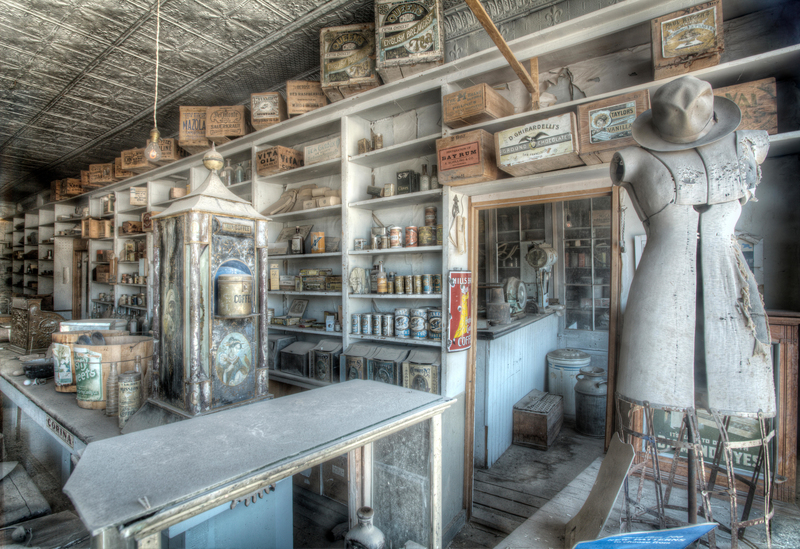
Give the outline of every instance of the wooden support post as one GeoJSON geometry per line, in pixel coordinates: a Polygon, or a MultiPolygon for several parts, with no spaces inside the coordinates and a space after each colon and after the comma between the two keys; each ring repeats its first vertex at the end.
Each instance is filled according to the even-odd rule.
{"type": "Polygon", "coordinates": [[[362,448],[362,461],[361,465],[362,485],[362,505],[365,506],[372,507],[373,493],[372,489],[373,475],[373,443],[367,443],[362,448]]]}
{"type": "Polygon", "coordinates": [[[442,494],[441,490],[442,480],[442,419],[441,415],[437,415],[430,419],[430,512],[430,533],[428,547],[431,549],[442,549],[442,494]]]}
{"type": "Polygon", "coordinates": [[[538,103],[538,85],[532,80],[531,76],[519,60],[517,60],[510,48],[491,19],[479,0],[465,0],[468,6],[505,58],[532,96],[536,95],[537,105],[538,103]]]}
{"type": "Polygon", "coordinates": [[[349,527],[352,528],[358,524],[357,511],[363,504],[362,491],[362,481],[361,474],[362,452],[360,447],[348,452],[348,505],[349,527]]]}
{"type": "Polygon", "coordinates": [[[538,58],[531,58],[529,61],[531,79],[535,87],[535,91],[531,91],[531,111],[539,110],[539,79],[538,58]]]}

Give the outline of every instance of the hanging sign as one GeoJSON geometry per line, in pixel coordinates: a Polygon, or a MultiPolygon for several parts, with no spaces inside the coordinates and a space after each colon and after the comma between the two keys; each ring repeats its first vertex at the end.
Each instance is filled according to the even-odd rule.
{"type": "Polygon", "coordinates": [[[452,352],[466,350],[472,345],[472,321],[470,308],[471,296],[472,273],[468,271],[453,271],[448,274],[449,305],[447,351],[452,352]]]}

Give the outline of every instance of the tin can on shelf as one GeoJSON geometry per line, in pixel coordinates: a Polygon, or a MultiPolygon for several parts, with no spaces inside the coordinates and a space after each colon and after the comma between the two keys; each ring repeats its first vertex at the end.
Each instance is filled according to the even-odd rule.
{"type": "Polygon", "coordinates": [[[402,295],[404,294],[404,287],[405,277],[402,275],[396,275],[395,277],[394,284],[395,294],[402,295]]]}
{"type": "Polygon", "coordinates": [[[437,245],[442,245],[443,243],[443,225],[439,223],[436,227],[436,235],[437,245]]]}
{"type": "Polygon", "coordinates": [[[252,275],[240,275],[226,274],[217,276],[217,281],[219,289],[217,307],[219,316],[244,316],[252,313],[252,299],[253,279],[252,275]]]}
{"type": "Polygon", "coordinates": [[[423,287],[422,282],[422,275],[413,275],[413,280],[414,294],[422,294],[423,287]]]}
{"type": "Polygon", "coordinates": [[[416,247],[418,244],[418,232],[416,226],[407,226],[405,229],[405,247],[416,247]]]}
{"type": "Polygon", "coordinates": [[[395,337],[402,338],[409,338],[410,334],[409,329],[409,308],[396,308],[394,317],[395,329],[395,337]]]}
{"type": "Polygon", "coordinates": [[[389,249],[390,247],[390,237],[387,235],[382,235],[381,238],[381,249],[389,249]]]}
{"type": "Polygon", "coordinates": [[[411,309],[411,314],[409,324],[411,339],[427,339],[427,309],[411,309]]]}
{"type": "Polygon", "coordinates": [[[366,313],[361,314],[361,335],[372,335],[372,314],[366,313]]]}
{"type": "Polygon", "coordinates": [[[428,338],[434,340],[440,341],[442,337],[442,309],[428,309],[428,338]]]}
{"type": "Polygon", "coordinates": [[[389,272],[387,276],[387,293],[390,294],[394,294],[396,273],[394,272],[389,272]]]}
{"type": "Polygon", "coordinates": [[[425,226],[436,227],[437,223],[437,208],[434,206],[430,206],[425,208],[425,226]]]}
{"type": "Polygon", "coordinates": [[[433,288],[433,294],[442,294],[442,274],[434,274],[432,282],[433,288]]]}
{"type": "Polygon", "coordinates": [[[422,277],[422,294],[433,294],[432,283],[432,275],[428,274],[424,274],[422,277]]]}
{"type": "Polygon", "coordinates": [[[396,187],[395,183],[388,183],[384,184],[384,197],[391,197],[395,195],[395,191],[396,187]]]}
{"type": "Polygon", "coordinates": [[[367,248],[367,239],[363,238],[356,238],[354,242],[354,249],[357,250],[366,250],[367,248]]]}
{"type": "Polygon", "coordinates": [[[312,249],[312,253],[325,253],[325,232],[312,232],[311,235],[312,249]]]}
{"type": "Polygon", "coordinates": [[[380,248],[381,239],[380,235],[372,235],[371,238],[371,249],[374,250],[379,250],[380,248]]]}
{"type": "Polygon", "coordinates": [[[409,295],[413,294],[414,292],[414,286],[413,275],[405,275],[404,277],[405,293],[409,295]]]}
{"type": "Polygon", "coordinates": [[[395,318],[394,314],[384,314],[381,316],[382,322],[382,336],[392,337],[394,334],[394,326],[395,318]]]}
{"type": "Polygon", "coordinates": [[[351,334],[360,335],[361,333],[361,314],[355,313],[351,315],[351,334]]]}
{"type": "Polygon", "coordinates": [[[372,335],[382,335],[382,314],[372,314],[372,335]]]}
{"type": "Polygon", "coordinates": [[[389,229],[390,245],[391,248],[403,248],[403,228],[398,226],[394,226],[389,229]]]}
{"type": "Polygon", "coordinates": [[[268,308],[267,311],[267,323],[271,325],[271,321],[274,316],[274,308],[268,308]]]}
{"type": "Polygon", "coordinates": [[[429,226],[419,227],[418,234],[419,246],[432,246],[436,245],[436,228],[429,226]]]}

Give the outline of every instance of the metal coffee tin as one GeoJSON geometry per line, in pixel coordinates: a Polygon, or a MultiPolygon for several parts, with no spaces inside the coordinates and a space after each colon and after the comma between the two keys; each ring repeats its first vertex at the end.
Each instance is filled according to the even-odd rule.
{"type": "Polygon", "coordinates": [[[434,340],[441,340],[442,336],[442,313],[441,309],[428,309],[428,338],[434,340]]]}
{"type": "Polygon", "coordinates": [[[442,292],[442,275],[440,274],[434,274],[432,283],[433,285],[433,293],[436,294],[441,294],[442,292]]]}
{"type": "Polygon", "coordinates": [[[389,228],[390,246],[392,248],[403,248],[403,228],[398,226],[394,226],[389,228]]]}
{"type": "Polygon", "coordinates": [[[361,314],[355,313],[351,315],[351,334],[360,335],[361,333],[361,314]]]}
{"type": "Polygon", "coordinates": [[[389,272],[387,276],[387,293],[390,294],[394,294],[395,286],[396,273],[394,272],[389,272]]]}
{"type": "Polygon", "coordinates": [[[379,236],[388,234],[388,228],[384,226],[385,227],[372,227],[371,230],[371,235],[375,235],[379,236]]]}
{"type": "Polygon", "coordinates": [[[432,285],[432,275],[428,274],[424,274],[422,277],[422,294],[433,294],[432,285]]]}
{"type": "Polygon", "coordinates": [[[416,226],[407,226],[405,229],[405,247],[416,247],[418,244],[418,232],[416,226]]]}
{"type": "Polygon", "coordinates": [[[442,245],[443,243],[443,225],[439,223],[436,227],[436,235],[437,245],[442,245]]]}
{"type": "Polygon", "coordinates": [[[381,316],[382,322],[382,335],[385,336],[392,337],[394,334],[394,328],[395,318],[394,314],[384,314],[381,316]]]}
{"type": "Polygon", "coordinates": [[[432,246],[436,245],[436,228],[429,226],[425,226],[423,227],[419,227],[418,236],[419,242],[419,246],[432,246]]]}
{"type": "Polygon", "coordinates": [[[366,250],[367,248],[367,244],[368,240],[363,238],[356,238],[354,242],[354,246],[355,250],[366,250]]]}
{"type": "Polygon", "coordinates": [[[395,195],[396,186],[395,183],[387,183],[385,184],[384,185],[384,197],[391,197],[395,195]]]}
{"type": "Polygon", "coordinates": [[[382,335],[382,315],[378,314],[372,314],[372,335],[382,335]]]}
{"type": "Polygon", "coordinates": [[[422,282],[422,275],[414,275],[413,280],[414,294],[422,294],[423,287],[422,282]]]}
{"type": "Polygon", "coordinates": [[[142,373],[134,371],[130,371],[119,374],[119,426],[121,430],[129,419],[138,410],[141,405],[141,395],[142,373]]]}
{"type": "Polygon", "coordinates": [[[380,235],[372,235],[371,238],[371,248],[372,250],[376,250],[380,249],[381,238],[380,235]]]}
{"type": "Polygon", "coordinates": [[[414,293],[414,286],[413,275],[407,275],[404,277],[405,293],[409,295],[414,293]]]}
{"type": "Polygon", "coordinates": [[[434,206],[430,206],[425,208],[425,225],[431,227],[436,227],[437,223],[437,208],[434,206]]]}
{"type": "Polygon", "coordinates": [[[408,338],[410,334],[409,329],[409,309],[405,308],[395,309],[394,321],[395,327],[395,337],[402,338],[408,338]]]}
{"type": "Polygon", "coordinates": [[[427,309],[411,309],[411,315],[409,325],[412,339],[427,339],[427,309]]]}
{"type": "Polygon", "coordinates": [[[361,335],[372,335],[372,314],[365,313],[361,315],[361,335]]]}
{"type": "Polygon", "coordinates": [[[382,235],[381,238],[381,249],[389,249],[390,247],[390,237],[387,235],[382,235]]]}
{"type": "Polygon", "coordinates": [[[404,294],[404,286],[405,277],[402,275],[396,275],[394,283],[395,291],[394,293],[400,295],[404,294]]]}
{"type": "Polygon", "coordinates": [[[410,311],[412,311],[408,308],[396,308],[395,311],[395,316],[403,316],[407,317],[410,316],[410,311]]]}
{"type": "Polygon", "coordinates": [[[219,316],[244,316],[252,313],[252,301],[253,279],[252,275],[242,275],[224,274],[217,277],[218,290],[217,303],[217,308],[219,316]]]}

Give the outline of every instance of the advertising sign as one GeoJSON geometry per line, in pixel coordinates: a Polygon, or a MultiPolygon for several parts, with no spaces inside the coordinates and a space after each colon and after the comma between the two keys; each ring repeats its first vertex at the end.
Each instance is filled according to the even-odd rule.
{"type": "Polygon", "coordinates": [[[470,307],[472,276],[471,271],[453,271],[448,274],[449,305],[447,351],[452,352],[465,350],[471,347],[473,330],[470,307]]]}

